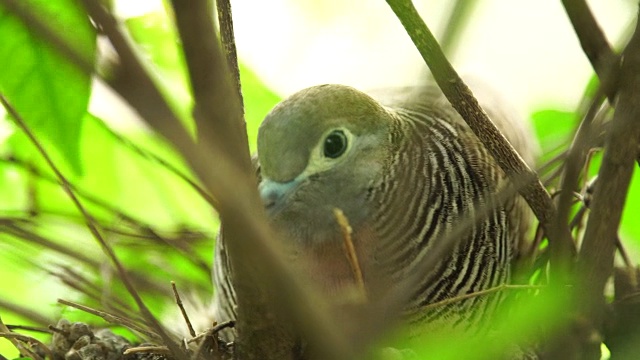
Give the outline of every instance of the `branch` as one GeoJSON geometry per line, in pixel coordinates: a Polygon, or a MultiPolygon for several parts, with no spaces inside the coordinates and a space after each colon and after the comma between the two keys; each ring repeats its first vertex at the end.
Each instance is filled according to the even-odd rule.
{"type": "Polygon", "coordinates": [[[568,224],[571,211],[574,191],[578,190],[580,174],[587,159],[589,151],[594,145],[595,138],[593,122],[599,111],[604,100],[604,94],[601,86],[594,96],[591,104],[577,130],[572,143],[569,149],[566,153],[566,158],[562,168],[562,174],[559,197],[557,202],[558,210],[555,220],[556,227],[564,226],[564,224],[568,224]]]}
{"type": "Polygon", "coordinates": [[[578,38],[582,48],[600,80],[605,93],[611,104],[615,103],[617,75],[617,71],[619,68],[620,58],[612,49],[603,32],[596,21],[585,0],[561,0],[578,38]]]}
{"type": "Polygon", "coordinates": [[[431,32],[421,18],[410,0],[386,0],[399,19],[432,72],[434,78],[448,100],[465,121],[512,181],[518,178],[534,179],[521,188],[519,192],[527,202],[542,225],[549,239],[552,250],[552,265],[557,268],[559,275],[565,272],[567,262],[576,252],[567,226],[555,227],[552,221],[556,213],[556,209],[550,196],[536,175],[527,165],[491,121],[480,106],[469,89],[447,60],[431,32]]]}
{"type": "Polygon", "coordinates": [[[232,16],[231,5],[229,0],[220,0],[216,1],[221,42],[225,52],[229,68],[231,72],[235,90],[240,101],[241,108],[244,112],[244,104],[241,87],[240,75],[235,40],[232,16]]]}
{"type": "Polygon", "coordinates": [[[584,303],[581,310],[586,318],[592,319],[597,328],[601,328],[604,316],[604,299],[603,295],[605,284],[612,273],[617,234],[622,212],[640,144],[640,128],[636,122],[640,117],[640,64],[640,27],[637,26],[631,39],[624,51],[620,71],[617,105],[605,145],[603,158],[590,206],[591,210],[578,262],[578,273],[583,277],[580,288],[581,298],[591,300],[584,303]]]}

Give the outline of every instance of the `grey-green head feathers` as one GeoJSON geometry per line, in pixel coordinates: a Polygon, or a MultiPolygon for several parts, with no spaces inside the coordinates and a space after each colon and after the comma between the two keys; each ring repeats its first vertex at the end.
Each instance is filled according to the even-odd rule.
{"type": "Polygon", "coordinates": [[[293,240],[305,243],[322,241],[341,240],[333,214],[333,208],[341,208],[355,227],[369,215],[369,209],[364,205],[368,191],[378,180],[390,151],[389,134],[395,118],[388,110],[366,94],[349,87],[337,85],[322,85],[303,90],[293,95],[274,108],[267,116],[259,129],[258,142],[258,156],[261,168],[260,192],[274,223],[291,236],[293,240]]]}

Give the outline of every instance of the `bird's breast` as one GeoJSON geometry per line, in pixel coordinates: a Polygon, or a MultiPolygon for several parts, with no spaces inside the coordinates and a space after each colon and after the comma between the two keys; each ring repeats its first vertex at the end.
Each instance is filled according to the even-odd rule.
{"type": "Polygon", "coordinates": [[[356,304],[367,299],[374,293],[378,293],[381,287],[379,283],[382,278],[379,274],[379,270],[373,253],[375,237],[370,227],[364,226],[354,230],[350,238],[354,250],[350,250],[344,235],[339,231],[333,234],[332,238],[319,242],[315,242],[298,245],[294,261],[296,267],[301,268],[311,281],[317,286],[324,296],[328,296],[335,305],[356,304]]]}

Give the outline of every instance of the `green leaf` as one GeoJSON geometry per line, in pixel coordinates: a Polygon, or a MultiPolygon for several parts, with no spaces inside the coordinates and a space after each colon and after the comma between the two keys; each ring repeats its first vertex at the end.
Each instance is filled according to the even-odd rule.
{"type": "Polygon", "coordinates": [[[635,246],[634,249],[637,249],[640,244],[640,221],[638,221],[638,214],[640,211],[640,169],[637,165],[629,188],[621,222],[621,233],[624,238],[632,240],[635,246]]]}
{"type": "Polygon", "coordinates": [[[568,143],[575,128],[576,122],[576,118],[573,112],[562,111],[553,109],[546,109],[534,112],[531,116],[534,130],[544,153],[552,150],[563,144],[568,143]]]}
{"type": "MultiPolygon", "coordinates": [[[[89,101],[91,80],[90,74],[79,69],[62,55],[36,31],[24,24],[21,19],[0,4],[0,70],[0,89],[38,138],[45,138],[60,151],[75,173],[82,174],[82,166],[79,154],[79,141],[83,119],[89,101]]],[[[20,4],[34,16],[47,24],[49,29],[53,31],[85,59],[93,63],[96,47],[96,36],[89,20],[79,3],[74,0],[51,0],[45,1],[21,0],[20,4]]]]}

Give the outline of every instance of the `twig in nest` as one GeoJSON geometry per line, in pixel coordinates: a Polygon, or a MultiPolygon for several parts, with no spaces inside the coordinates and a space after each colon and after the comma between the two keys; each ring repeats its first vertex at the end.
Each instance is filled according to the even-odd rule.
{"type": "Polygon", "coordinates": [[[32,337],[20,334],[9,332],[0,332],[0,337],[6,338],[12,342],[20,352],[22,355],[26,355],[34,360],[38,360],[43,359],[31,350],[23,346],[20,342],[14,340],[18,340],[38,345],[45,353],[49,359],[54,359],[53,353],[50,348],[40,341],[32,337]]]}
{"type": "Polygon", "coordinates": [[[7,328],[11,330],[20,330],[36,332],[41,333],[45,333],[49,334],[51,333],[51,329],[24,325],[12,325],[6,324],[7,328]]]}
{"type": "Polygon", "coordinates": [[[171,355],[171,351],[165,346],[138,346],[140,347],[135,347],[126,349],[123,353],[123,355],[127,355],[139,353],[148,353],[166,355],[171,355]]]}
{"type": "Polygon", "coordinates": [[[221,359],[219,347],[219,341],[216,335],[221,330],[226,328],[235,326],[235,321],[227,321],[219,324],[215,324],[212,328],[192,339],[187,342],[190,343],[200,339],[205,338],[199,345],[194,357],[194,359],[202,359],[205,351],[209,350],[213,360],[221,359]]]}
{"type": "Polygon", "coordinates": [[[142,328],[133,322],[126,319],[103,311],[97,310],[87,306],[61,299],[58,299],[58,303],[75,308],[82,311],[86,312],[99,317],[110,323],[118,324],[127,328],[133,331],[141,334],[150,339],[162,339],[159,335],[147,329],[142,328]]]}
{"type": "Polygon", "coordinates": [[[49,325],[48,328],[51,332],[56,333],[58,333],[66,337],[70,336],[70,332],[66,330],[59,328],[53,325],[49,325]]]}
{"type": "Polygon", "coordinates": [[[342,233],[344,249],[346,256],[348,260],[354,276],[354,279],[359,290],[365,300],[367,299],[367,294],[359,261],[352,238],[352,229],[347,219],[342,210],[338,208],[334,208],[333,211],[337,221],[341,229],[342,233]]]}
{"type": "MultiPolygon", "coordinates": [[[[29,337],[22,335],[16,334],[11,332],[3,322],[0,317],[0,337],[4,337],[8,339],[14,346],[20,352],[21,356],[26,356],[30,357],[35,360],[42,359],[30,349],[22,345],[19,340],[25,341],[25,339],[30,339],[29,337]]],[[[52,352],[42,343],[44,349],[50,354],[52,352]]],[[[34,339],[36,343],[41,343],[34,339]]],[[[50,356],[50,359],[53,359],[53,356],[50,356]]]]}
{"type": "Polygon", "coordinates": [[[235,321],[231,320],[218,324],[215,324],[212,328],[200,334],[189,340],[188,339],[188,343],[192,343],[197,341],[201,339],[211,333],[212,334],[216,334],[220,331],[226,328],[231,328],[235,326],[235,321]]]}
{"type": "Polygon", "coordinates": [[[196,334],[196,333],[193,327],[186,311],[184,307],[181,299],[176,287],[175,281],[171,281],[171,284],[175,299],[178,306],[184,319],[189,330],[190,335],[195,338],[196,334]]]}
{"type": "Polygon", "coordinates": [[[428,310],[447,305],[464,300],[471,298],[487,295],[501,291],[506,290],[535,290],[545,288],[545,286],[535,285],[524,285],[508,284],[504,284],[495,287],[463,295],[457,296],[433,303],[427,305],[422,309],[428,310]]]}

